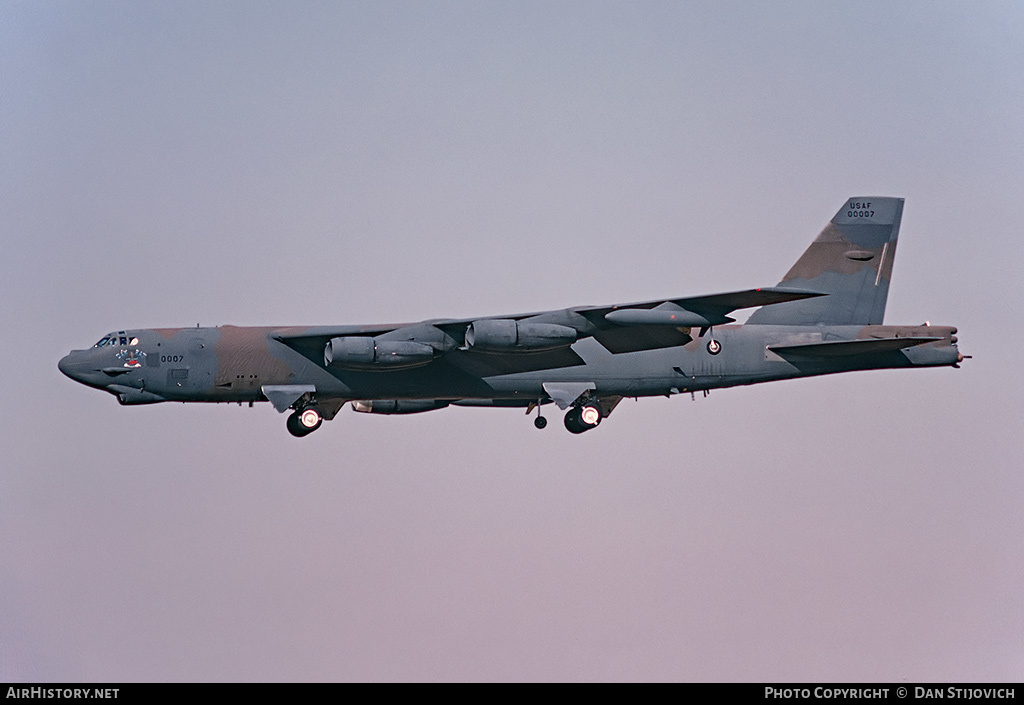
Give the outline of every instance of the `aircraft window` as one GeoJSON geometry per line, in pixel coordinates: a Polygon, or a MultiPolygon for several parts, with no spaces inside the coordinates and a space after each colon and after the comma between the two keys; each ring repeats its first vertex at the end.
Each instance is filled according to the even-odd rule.
{"type": "Polygon", "coordinates": [[[103,347],[107,345],[116,345],[116,337],[112,334],[108,334],[93,346],[98,348],[103,347]]]}
{"type": "Polygon", "coordinates": [[[122,335],[119,339],[121,345],[127,345],[127,339],[126,337],[122,335]]]}

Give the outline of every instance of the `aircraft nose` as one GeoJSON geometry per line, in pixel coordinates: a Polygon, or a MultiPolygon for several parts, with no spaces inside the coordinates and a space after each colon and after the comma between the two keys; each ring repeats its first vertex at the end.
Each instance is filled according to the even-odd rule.
{"type": "Polygon", "coordinates": [[[86,370],[83,369],[81,361],[76,361],[74,352],[63,357],[58,363],[58,368],[63,374],[72,379],[79,382],[85,382],[85,374],[86,370]]]}
{"type": "Polygon", "coordinates": [[[69,377],[72,377],[70,370],[71,367],[70,362],[70,354],[62,358],[58,363],[58,369],[64,374],[69,377]]]}

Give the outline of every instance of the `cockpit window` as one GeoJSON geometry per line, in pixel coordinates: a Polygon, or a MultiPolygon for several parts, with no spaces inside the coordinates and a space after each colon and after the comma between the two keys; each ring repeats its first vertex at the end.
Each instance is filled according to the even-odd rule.
{"type": "MultiPolygon", "coordinates": [[[[116,333],[110,333],[106,335],[93,346],[99,348],[106,346],[114,346],[119,344],[123,346],[128,345],[128,339],[125,331],[119,331],[116,333]]],[[[137,345],[137,338],[133,338],[131,345],[137,345]]]]}

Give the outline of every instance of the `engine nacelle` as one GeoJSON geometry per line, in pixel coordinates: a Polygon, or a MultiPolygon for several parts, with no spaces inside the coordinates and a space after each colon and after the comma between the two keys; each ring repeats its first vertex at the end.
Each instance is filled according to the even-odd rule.
{"type": "Polygon", "coordinates": [[[429,345],[412,341],[395,341],[359,336],[334,337],[325,346],[324,357],[325,365],[345,369],[403,369],[428,364],[434,357],[434,348],[429,345]]]}
{"type": "Polygon", "coordinates": [[[506,319],[486,319],[472,322],[468,327],[465,336],[466,347],[481,352],[537,352],[567,347],[576,342],[578,335],[576,329],[564,325],[506,319]]]}
{"type": "Polygon", "coordinates": [[[356,400],[351,402],[352,410],[363,413],[391,414],[409,414],[426,412],[447,407],[450,402],[437,400],[402,399],[381,400],[356,400]]]}

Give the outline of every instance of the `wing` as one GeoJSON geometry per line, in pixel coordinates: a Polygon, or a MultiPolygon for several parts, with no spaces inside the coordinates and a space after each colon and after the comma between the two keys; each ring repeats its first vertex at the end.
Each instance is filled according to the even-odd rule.
{"type": "Polygon", "coordinates": [[[689,328],[696,327],[702,329],[734,321],[727,314],[739,309],[768,305],[821,296],[818,292],[772,287],[765,287],[724,293],[659,301],[651,301],[620,305],[577,309],[596,328],[593,337],[614,354],[682,345],[690,341],[689,328]]]}
{"type": "Polygon", "coordinates": [[[691,340],[690,328],[705,328],[734,321],[727,315],[735,310],[821,296],[818,292],[769,287],[701,296],[613,305],[580,307],[545,312],[462,319],[438,319],[409,324],[299,328],[274,330],[273,337],[326,369],[333,365],[372,372],[417,367],[441,361],[455,365],[468,374],[482,377],[581,365],[585,362],[569,347],[580,338],[592,337],[613,354],[684,345],[691,340]],[[338,349],[345,348],[347,362],[339,364],[337,356],[325,355],[325,350],[339,338],[338,349]],[[483,345],[484,329],[501,332],[483,345]],[[475,326],[479,333],[474,337],[466,334],[475,326]]]}
{"type": "MultiPolygon", "coordinates": [[[[774,304],[814,297],[824,295],[818,292],[775,287],[765,287],[724,293],[666,300],[660,300],[610,306],[581,308],[576,310],[585,314],[607,316],[615,312],[638,311],[666,311],[672,313],[684,312],[679,318],[689,321],[688,325],[714,325],[731,322],[727,314],[740,309],[774,304]]],[[[616,314],[609,319],[614,321],[622,316],[616,314]]],[[[665,325],[676,325],[666,320],[665,325]]]]}

